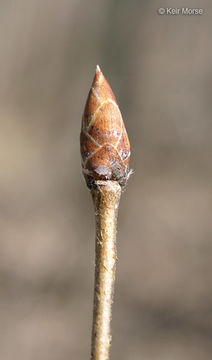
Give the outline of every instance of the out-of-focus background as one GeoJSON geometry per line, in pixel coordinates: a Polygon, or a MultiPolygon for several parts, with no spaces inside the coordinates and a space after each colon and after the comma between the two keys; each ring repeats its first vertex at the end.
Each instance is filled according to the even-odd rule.
{"type": "Polygon", "coordinates": [[[212,167],[211,163],[212,147],[212,73],[211,69],[212,57],[211,37],[212,27],[212,0],[129,1],[125,0],[84,1],[70,0],[8,0],[0,3],[0,237],[0,360],[81,360],[89,358],[92,315],[94,261],[94,214],[90,195],[81,173],[79,146],[79,134],[82,113],[95,68],[98,63],[116,94],[131,141],[132,155],[131,166],[135,170],[122,197],[119,216],[117,276],[113,316],[113,339],[111,359],[122,360],[210,360],[212,350],[212,219],[212,167]],[[202,7],[205,13],[200,16],[159,16],[156,8],[167,7],[202,7]]]}

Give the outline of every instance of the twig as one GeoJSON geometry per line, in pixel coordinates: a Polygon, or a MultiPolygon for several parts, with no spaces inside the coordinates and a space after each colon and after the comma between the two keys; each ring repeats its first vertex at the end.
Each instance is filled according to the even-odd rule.
{"type": "Polygon", "coordinates": [[[121,187],[116,181],[97,181],[97,188],[92,190],[91,191],[94,204],[96,219],[96,259],[95,278],[94,301],[93,321],[92,340],[92,350],[91,359],[108,359],[109,349],[111,340],[110,327],[111,316],[116,262],[116,227],[119,202],[121,194],[121,187]]]}
{"type": "Polygon", "coordinates": [[[120,111],[117,104],[116,99],[108,83],[101,72],[100,68],[97,66],[95,76],[93,82],[86,104],[82,121],[81,138],[81,144],[82,166],[87,185],[91,191],[94,204],[96,220],[96,249],[95,272],[94,303],[91,357],[92,360],[108,360],[111,337],[110,323],[112,315],[112,310],[113,292],[115,276],[116,254],[116,229],[118,209],[122,188],[125,187],[130,174],[129,166],[130,152],[130,145],[120,111]]]}

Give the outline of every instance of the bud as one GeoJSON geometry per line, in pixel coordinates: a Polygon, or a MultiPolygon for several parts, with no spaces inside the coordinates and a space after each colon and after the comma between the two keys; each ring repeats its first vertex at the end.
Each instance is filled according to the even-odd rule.
{"type": "Polygon", "coordinates": [[[87,100],[82,120],[82,125],[80,138],[82,162],[82,168],[87,184],[89,188],[95,187],[95,181],[100,180],[108,180],[117,181],[121,186],[125,186],[130,173],[129,169],[130,151],[130,144],[119,108],[114,95],[107,81],[100,70],[99,66],[97,66],[95,76],[87,100]]]}

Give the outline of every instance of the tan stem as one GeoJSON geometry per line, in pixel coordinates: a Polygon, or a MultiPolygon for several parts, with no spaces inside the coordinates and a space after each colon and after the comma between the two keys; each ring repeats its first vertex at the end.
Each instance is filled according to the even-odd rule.
{"type": "Polygon", "coordinates": [[[96,250],[95,273],[94,302],[92,338],[91,359],[94,360],[109,360],[109,351],[111,340],[111,336],[110,323],[112,315],[112,305],[116,263],[116,230],[118,209],[121,193],[121,186],[115,181],[96,181],[96,188],[91,190],[93,200],[95,209],[96,223],[96,250]]]}

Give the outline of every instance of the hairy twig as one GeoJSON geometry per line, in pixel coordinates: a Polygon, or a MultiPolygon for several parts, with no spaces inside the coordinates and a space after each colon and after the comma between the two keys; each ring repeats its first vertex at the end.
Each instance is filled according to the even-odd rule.
{"type": "Polygon", "coordinates": [[[94,302],[93,322],[92,341],[92,359],[108,359],[110,341],[111,343],[110,325],[112,308],[113,292],[115,276],[116,258],[116,228],[118,209],[121,192],[121,187],[116,181],[96,181],[97,187],[91,191],[94,204],[96,220],[96,252],[94,302]]]}

